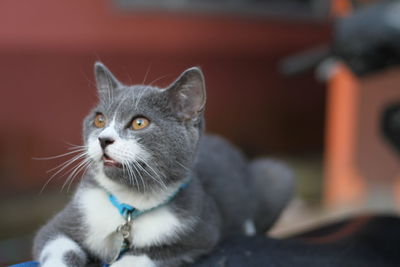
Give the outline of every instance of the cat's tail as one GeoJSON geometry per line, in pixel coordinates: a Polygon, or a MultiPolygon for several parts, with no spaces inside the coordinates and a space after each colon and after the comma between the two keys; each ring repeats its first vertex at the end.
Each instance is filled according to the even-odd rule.
{"type": "Polygon", "coordinates": [[[293,196],[295,189],[295,179],[293,171],[284,163],[278,160],[262,158],[263,159],[257,159],[251,162],[250,169],[253,177],[257,200],[257,211],[254,220],[257,232],[264,232],[270,229],[293,196]]]}

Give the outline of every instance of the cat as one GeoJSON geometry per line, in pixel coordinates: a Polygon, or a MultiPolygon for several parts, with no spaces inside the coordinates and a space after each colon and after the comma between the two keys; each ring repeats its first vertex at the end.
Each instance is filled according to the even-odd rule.
{"type": "Polygon", "coordinates": [[[36,260],[44,267],[86,266],[90,265],[120,267],[124,266],[163,267],[187,265],[210,252],[222,239],[235,234],[253,234],[264,231],[272,225],[290,198],[293,191],[293,174],[285,164],[269,159],[247,160],[238,149],[220,137],[203,134],[205,126],[204,113],[206,99],[205,82],[201,69],[194,67],[186,70],[167,88],[139,85],[129,86],[122,83],[100,62],[96,62],[94,67],[99,103],[84,120],[83,127],[84,151],[82,155],[87,168],[71,200],[64,209],[39,230],[34,240],[33,253],[36,260]]]}

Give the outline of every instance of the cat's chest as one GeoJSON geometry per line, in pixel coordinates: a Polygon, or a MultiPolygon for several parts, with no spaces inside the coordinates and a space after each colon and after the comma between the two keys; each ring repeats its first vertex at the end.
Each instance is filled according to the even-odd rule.
{"type": "MultiPolygon", "coordinates": [[[[96,188],[91,189],[86,189],[81,192],[79,199],[79,203],[84,215],[84,219],[87,229],[85,241],[85,246],[96,254],[100,256],[104,255],[105,257],[118,247],[119,241],[115,232],[118,227],[126,222],[115,207],[110,202],[107,194],[103,190],[96,188]]],[[[138,248],[164,244],[168,243],[174,239],[178,233],[185,230],[185,223],[167,206],[163,206],[140,216],[132,220],[131,230],[130,234],[132,245],[138,248]]]]}

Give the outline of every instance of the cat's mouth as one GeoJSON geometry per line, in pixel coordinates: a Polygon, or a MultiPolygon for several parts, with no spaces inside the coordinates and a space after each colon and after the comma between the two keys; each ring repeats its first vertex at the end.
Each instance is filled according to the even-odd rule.
{"type": "Polygon", "coordinates": [[[105,166],[116,167],[121,168],[122,166],[122,164],[116,161],[109,156],[105,153],[104,153],[102,158],[104,165],[105,166]]]}

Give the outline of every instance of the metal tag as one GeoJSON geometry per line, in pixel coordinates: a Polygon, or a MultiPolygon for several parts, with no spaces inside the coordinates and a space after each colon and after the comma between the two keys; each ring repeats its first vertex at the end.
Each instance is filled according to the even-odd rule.
{"type": "Polygon", "coordinates": [[[111,264],[118,260],[121,254],[122,253],[130,248],[131,242],[131,240],[132,217],[130,213],[127,214],[126,222],[117,227],[117,228],[114,232],[110,234],[107,241],[106,241],[111,249],[111,251],[109,255],[106,260],[107,264],[111,264]]]}
{"type": "Polygon", "coordinates": [[[124,244],[124,240],[123,236],[115,231],[108,236],[105,242],[107,243],[106,246],[108,249],[106,258],[104,260],[107,264],[111,264],[115,262],[119,257],[121,250],[121,248],[124,244]]]}

